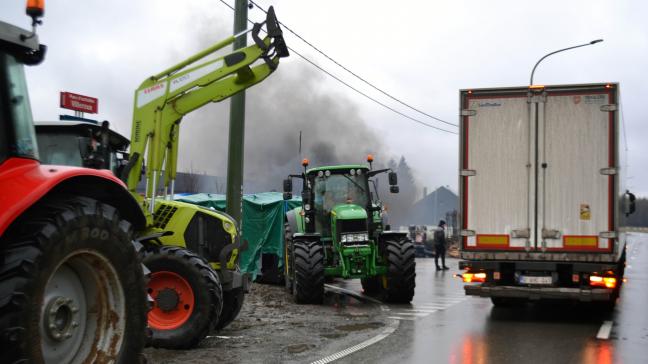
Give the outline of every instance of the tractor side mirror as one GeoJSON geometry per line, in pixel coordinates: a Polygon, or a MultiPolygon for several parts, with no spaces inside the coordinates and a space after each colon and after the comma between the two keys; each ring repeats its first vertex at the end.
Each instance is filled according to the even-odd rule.
{"type": "Polygon", "coordinates": [[[636,204],[635,199],[636,201],[636,196],[632,193],[628,191],[626,191],[625,196],[627,201],[624,205],[624,212],[626,216],[628,216],[636,211],[636,204]]]}
{"type": "Polygon", "coordinates": [[[288,192],[292,193],[293,188],[292,183],[292,179],[288,178],[283,180],[283,192],[288,192]]]}
{"type": "Polygon", "coordinates": [[[285,200],[289,200],[293,198],[292,191],[293,187],[292,186],[292,179],[288,178],[283,180],[283,199],[285,200]]]}
{"type": "Polygon", "coordinates": [[[396,186],[398,183],[397,173],[395,172],[389,172],[388,177],[389,181],[389,185],[392,186],[396,186]]]}
{"type": "Polygon", "coordinates": [[[390,193],[399,193],[399,187],[394,185],[390,186],[390,193]]]}

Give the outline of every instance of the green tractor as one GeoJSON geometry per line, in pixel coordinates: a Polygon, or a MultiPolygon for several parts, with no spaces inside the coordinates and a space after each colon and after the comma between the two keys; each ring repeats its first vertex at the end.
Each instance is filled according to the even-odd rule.
{"type": "Polygon", "coordinates": [[[415,282],[415,248],[405,232],[390,231],[389,226],[382,223],[382,204],[379,200],[374,177],[382,173],[388,172],[391,193],[398,193],[397,174],[389,169],[372,170],[373,157],[368,156],[369,165],[349,165],[327,166],[308,169],[308,159],[302,162],[304,169],[302,174],[289,176],[284,182],[284,199],[292,198],[292,178],[303,179],[302,206],[286,212],[285,239],[285,259],[284,270],[286,287],[292,294],[297,303],[319,303],[323,302],[325,281],[335,278],[351,279],[360,278],[364,292],[391,303],[409,303],[414,296],[415,282]]]}

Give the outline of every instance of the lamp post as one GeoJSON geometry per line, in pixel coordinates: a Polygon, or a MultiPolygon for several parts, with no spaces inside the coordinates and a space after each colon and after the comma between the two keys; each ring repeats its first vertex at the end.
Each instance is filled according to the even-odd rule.
{"type": "Polygon", "coordinates": [[[554,51],[545,55],[537,61],[537,62],[533,68],[530,78],[530,85],[533,85],[533,81],[534,73],[537,67],[541,61],[550,56],[557,53],[573,49],[591,45],[602,42],[604,40],[602,39],[598,39],[584,44],[578,45],[554,51]]]}

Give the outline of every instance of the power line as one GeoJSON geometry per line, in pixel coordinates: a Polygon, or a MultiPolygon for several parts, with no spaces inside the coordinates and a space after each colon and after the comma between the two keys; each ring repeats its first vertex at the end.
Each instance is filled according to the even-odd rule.
{"type": "MultiPolygon", "coordinates": [[[[317,64],[290,47],[288,47],[289,50],[301,58],[305,61],[347,87],[379,105],[395,113],[421,125],[425,126],[444,132],[457,135],[458,133],[454,131],[444,129],[430,124],[407,115],[385,104],[363,92],[359,90],[323,68],[317,64]]],[[[234,10],[234,8],[223,0],[218,0],[232,10],[234,10]]],[[[248,19],[251,24],[255,23],[248,19]]]]}
{"type": "MultiPolygon", "coordinates": [[[[457,127],[459,125],[444,120],[421,110],[395,97],[368,81],[335,60],[298,34],[289,27],[283,23],[279,22],[283,28],[284,28],[294,35],[309,46],[332,62],[363,82],[384,95],[401,104],[421,114],[448,125],[457,127]]],[[[252,4],[265,13],[268,12],[252,0],[248,1],[252,4]]]]}

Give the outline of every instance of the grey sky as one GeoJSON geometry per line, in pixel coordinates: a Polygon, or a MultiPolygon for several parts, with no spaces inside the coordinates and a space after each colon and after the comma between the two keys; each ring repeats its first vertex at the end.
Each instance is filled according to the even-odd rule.
{"type": "MultiPolygon", "coordinates": [[[[555,55],[545,60],[536,72],[536,84],[620,82],[628,142],[630,187],[640,195],[648,196],[648,127],[644,101],[647,90],[645,76],[648,59],[648,3],[641,1],[551,1],[536,2],[514,1],[282,1],[254,0],[262,6],[274,5],[280,20],[341,63],[392,94],[429,113],[454,123],[458,122],[458,90],[464,88],[516,86],[527,84],[532,66],[543,55],[551,51],[599,38],[606,39],[603,43],[555,55]]],[[[54,119],[62,112],[58,107],[58,91],[68,91],[100,98],[100,119],[109,119],[124,134],[129,135],[133,92],[144,78],[192,54],[207,45],[206,39],[221,40],[232,28],[232,12],[218,0],[154,1],[57,0],[48,2],[43,27],[39,30],[42,42],[49,46],[46,63],[27,70],[35,119],[54,119]]],[[[364,123],[381,141],[383,156],[404,156],[413,168],[420,185],[432,188],[446,184],[457,189],[457,137],[420,126],[380,107],[322,75],[308,82],[315,93],[337,100],[353,110],[355,122],[364,123]]],[[[287,44],[360,89],[409,115],[439,126],[436,122],[400,106],[365,86],[326,60],[286,31],[287,44]]],[[[257,98],[277,80],[296,79],[310,67],[297,57],[293,56],[283,62],[276,74],[250,94],[257,98]]],[[[28,28],[23,0],[3,0],[0,4],[0,19],[28,28]]],[[[228,107],[224,104],[210,107],[206,112],[219,117],[222,128],[227,128],[228,107]]],[[[193,126],[183,130],[182,137],[204,125],[199,116],[193,126]]],[[[216,169],[210,165],[192,165],[194,169],[211,172],[222,167],[223,160],[216,169]]],[[[197,159],[181,152],[184,169],[188,169],[187,161],[197,159]]],[[[248,15],[254,20],[264,19],[256,8],[248,15]]],[[[292,100],[276,100],[279,106],[292,100]]]]}

